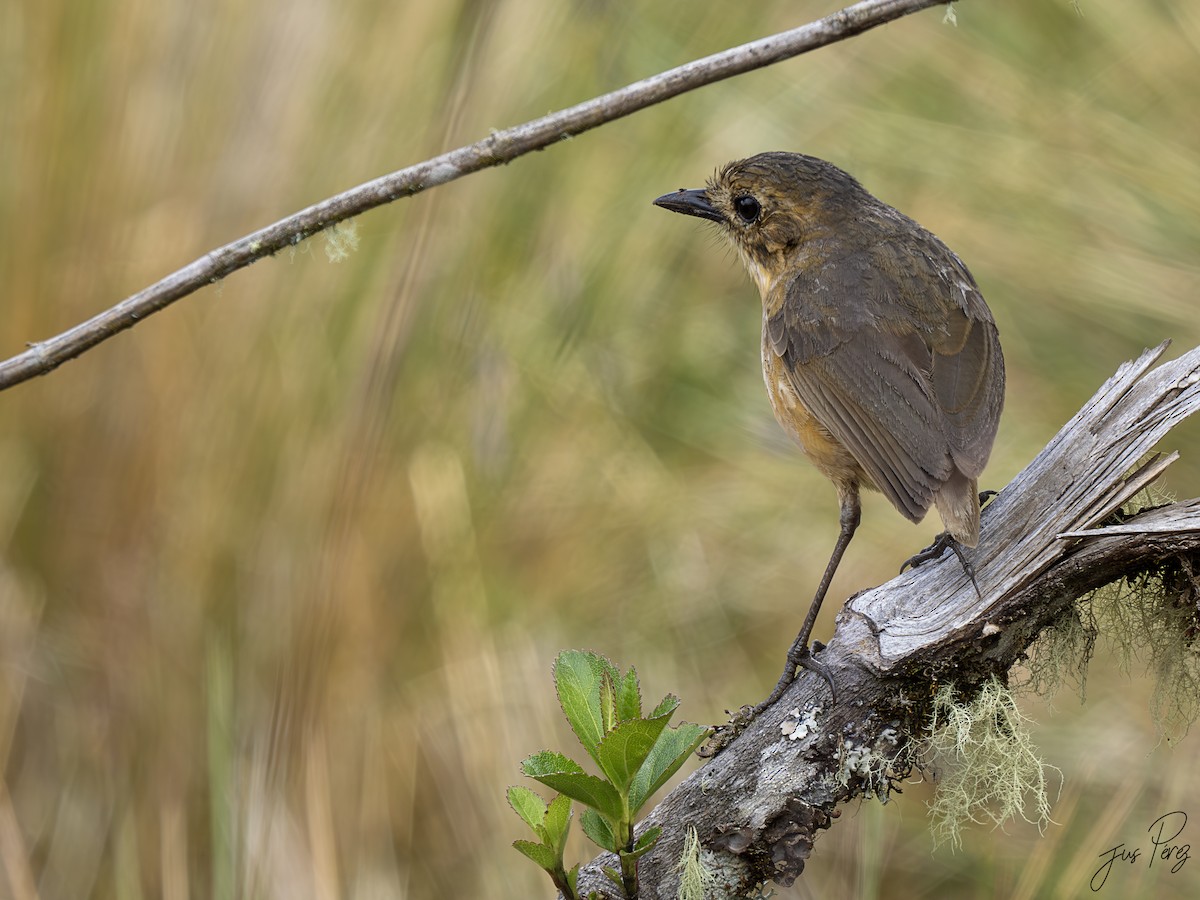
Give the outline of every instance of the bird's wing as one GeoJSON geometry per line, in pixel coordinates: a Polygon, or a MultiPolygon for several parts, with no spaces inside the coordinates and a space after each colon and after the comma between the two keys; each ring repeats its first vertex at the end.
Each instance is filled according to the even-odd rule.
{"type": "Polygon", "coordinates": [[[964,266],[939,242],[937,246],[952,261],[878,246],[799,273],[786,284],[782,303],[766,322],[771,347],[781,357],[799,399],[825,428],[847,449],[898,510],[915,522],[925,515],[937,490],[958,470],[974,479],[983,468],[995,434],[1003,393],[1003,369],[994,323],[964,266]]]}
{"type": "MultiPolygon", "coordinates": [[[[1005,379],[1004,364],[996,327],[989,313],[985,318],[972,317],[968,312],[955,311],[948,316],[945,331],[936,335],[932,345],[930,380],[944,423],[955,464],[962,473],[972,479],[978,478],[987,463],[1003,406],[1005,379]]],[[[981,305],[983,300],[970,280],[970,289],[981,305]]]]}

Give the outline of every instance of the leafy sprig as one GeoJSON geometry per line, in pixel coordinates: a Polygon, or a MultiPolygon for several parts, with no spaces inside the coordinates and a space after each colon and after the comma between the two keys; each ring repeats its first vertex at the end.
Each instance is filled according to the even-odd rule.
{"type": "Polygon", "coordinates": [[[531,755],[521,765],[523,773],[559,793],[548,805],[529,788],[510,787],[508,801],[539,838],[539,842],[517,840],[513,845],[545,870],[565,897],[577,900],[576,883],[578,864],[567,873],[562,859],[571,816],[570,801],[584,804],[579,821],[585,834],[600,847],[619,856],[620,871],[606,867],[605,872],[628,898],[637,896],[637,860],[654,846],[663,830],[655,825],[635,838],[634,825],[637,814],[653,794],[673,775],[708,734],[708,729],[692,724],[668,725],[680,702],[669,694],[647,715],[643,715],[641,695],[635,668],[623,674],[606,658],[586,651],[562,651],[554,664],[554,680],[559,703],[575,735],[602,775],[593,775],[565,754],[547,750],[531,755]]]}

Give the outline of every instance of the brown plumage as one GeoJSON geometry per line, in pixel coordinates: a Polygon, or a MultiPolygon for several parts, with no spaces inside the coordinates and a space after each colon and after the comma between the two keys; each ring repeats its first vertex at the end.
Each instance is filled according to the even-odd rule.
{"type": "Polygon", "coordinates": [[[829,675],[812,660],[806,645],[816,614],[860,517],[859,488],[878,489],[908,519],[919,522],[935,504],[950,537],[971,548],[979,542],[978,482],[991,450],[1004,400],[1004,366],[995,322],[967,267],[936,236],[866,191],[853,177],[827,162],[801,154],[772,152],[728,164],[701,190],[682,190],[656,199],[657,206],[718,222],[739,253],[763,300],[762,362],[764,377],[776,418],[837,490],[842,511],[839,539],[779,685],[768,703],[781,693],[799,664],[829,675]]]}

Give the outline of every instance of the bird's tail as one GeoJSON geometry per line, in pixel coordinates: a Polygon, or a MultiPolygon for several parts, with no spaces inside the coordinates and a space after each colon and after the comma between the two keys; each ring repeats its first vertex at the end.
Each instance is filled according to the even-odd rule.
{"type": "Polygon", "coordinates": [[[946,530],[959,542],[969,547],[978,546],[980,530],[980,508],[977,481],[955,470],[952,476],[935,494],[935,503],[946,530]]]}

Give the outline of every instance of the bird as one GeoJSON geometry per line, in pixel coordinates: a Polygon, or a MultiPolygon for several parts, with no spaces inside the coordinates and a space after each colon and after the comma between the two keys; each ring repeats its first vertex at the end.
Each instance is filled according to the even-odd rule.
{"type": "Polygon", "coordinates": [[[952,548],[967,567],[961,547],[975,548],[980,538],[980,496],[977,484],[992,450],[1004,401],[1005,369],[996,322],[967,266],[937,236],[867,191],[853,176],[827,161],[803,154],[775,151],[735,161],[720,168],[703,189],[681,189],[654,199],[655,206],[717,223],[736,251],[762,299],[761,361],[764,380],[775,418],[821,474],[834,484],[839,502],[839,534],[799,633],[788,653],[786,669],[769,697],[753,709],[752,716],[775,702],[803,667],[825,678],[836,701],[833,676],[814,656],[823,646],[808,641],[828,588],[861,520],[860,490],[879,490],[904,517],[918,523],[935,506],[946,530],[933,545],[907,561],[915,566],[952,548]]]}

